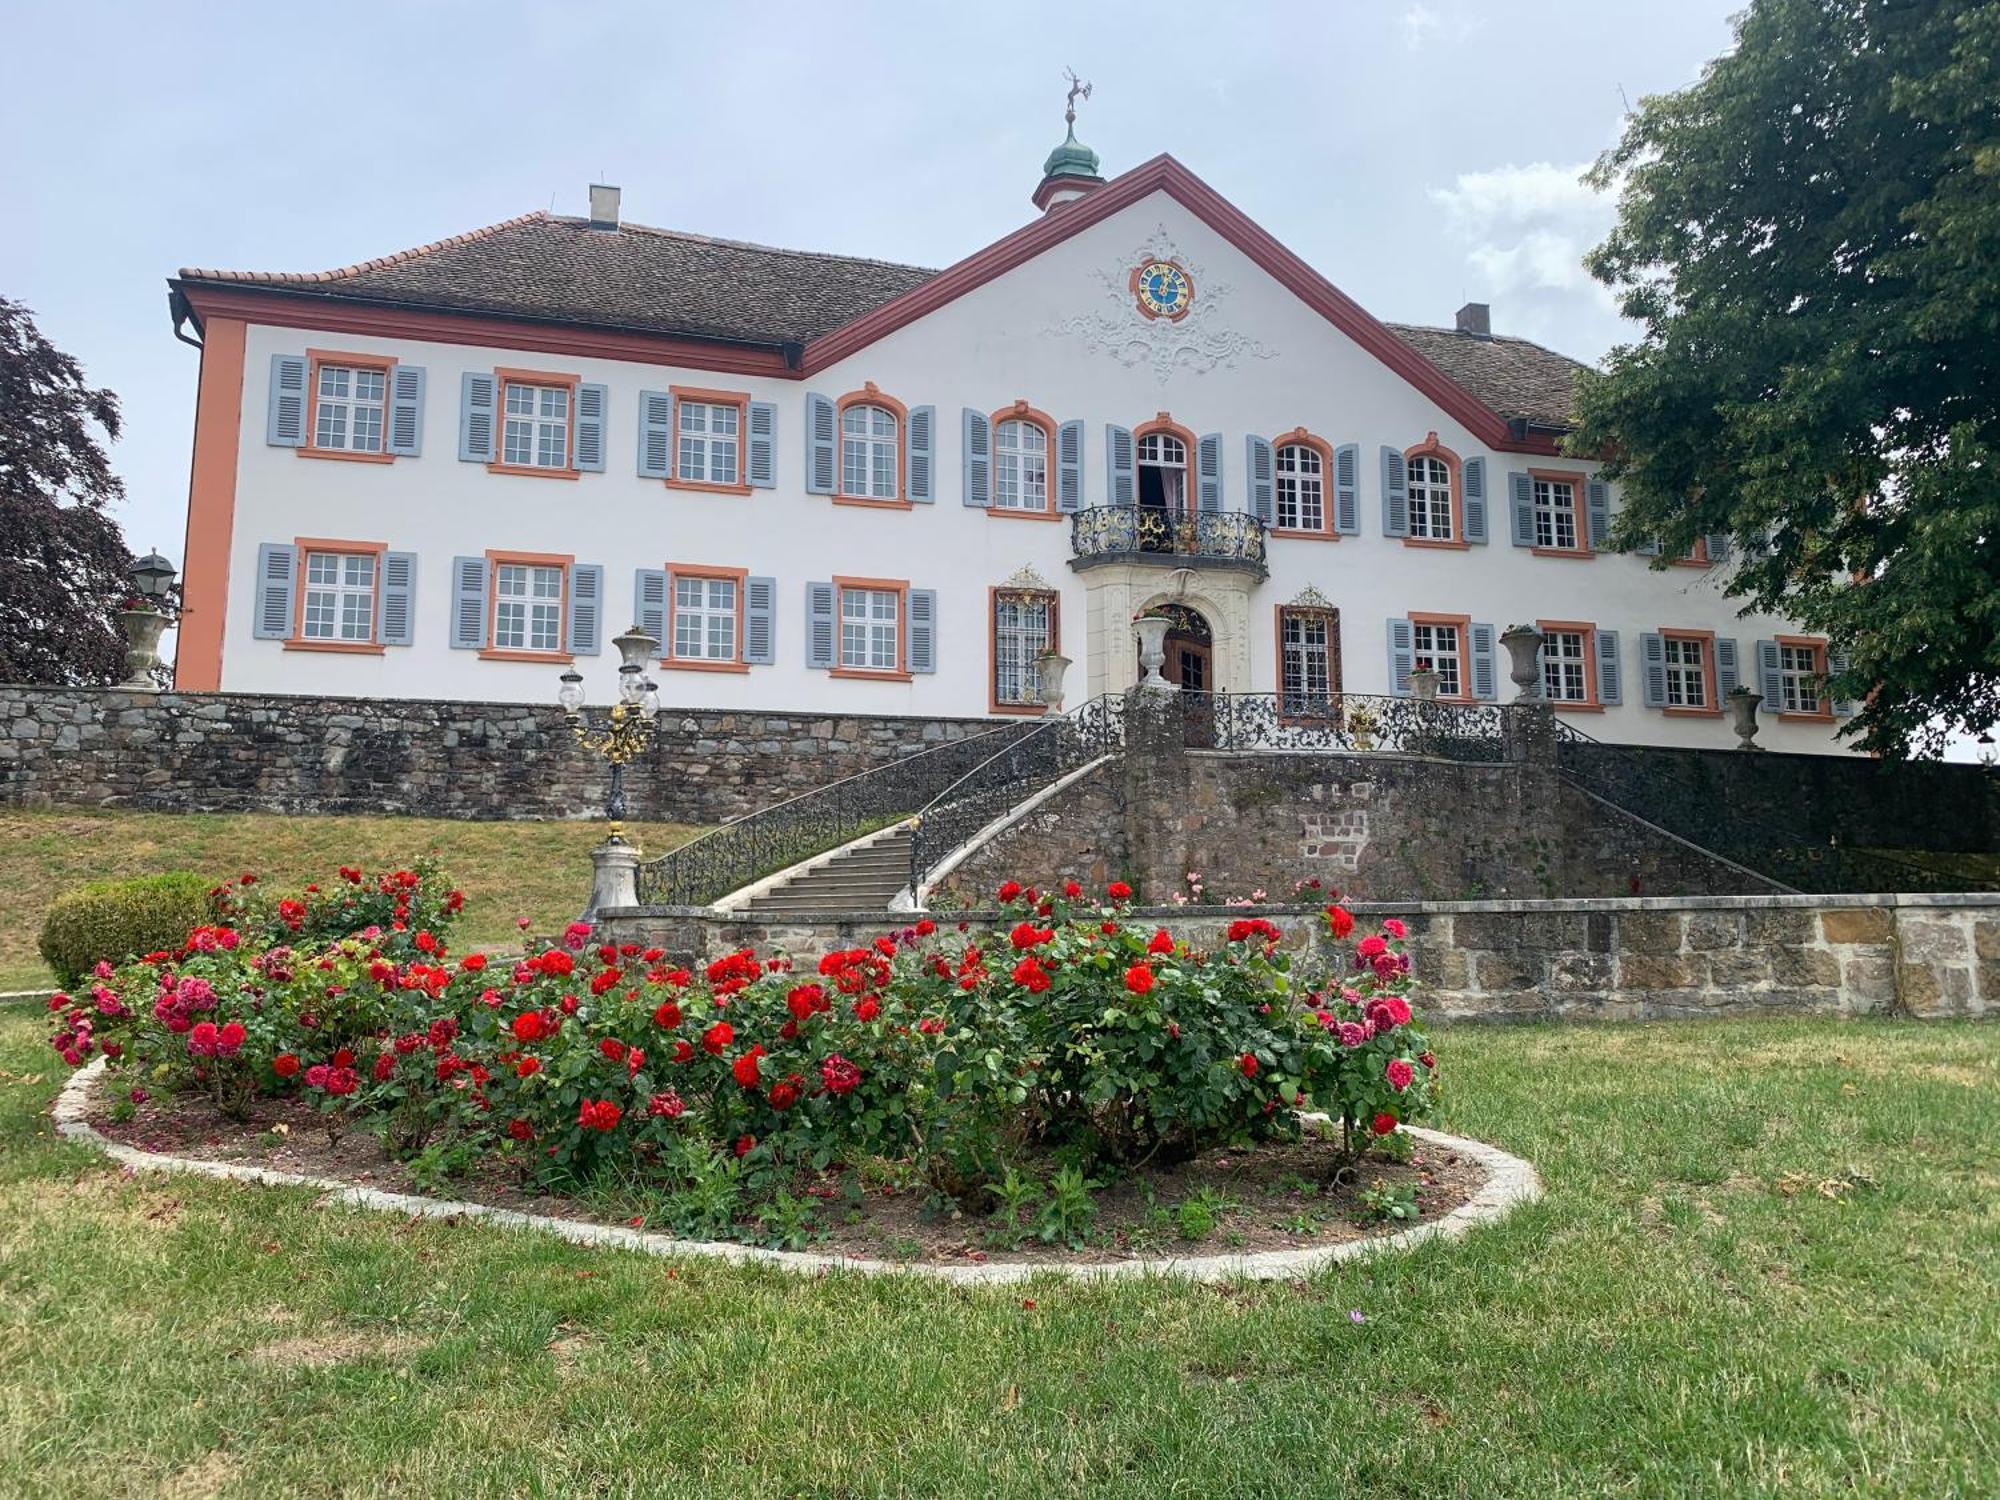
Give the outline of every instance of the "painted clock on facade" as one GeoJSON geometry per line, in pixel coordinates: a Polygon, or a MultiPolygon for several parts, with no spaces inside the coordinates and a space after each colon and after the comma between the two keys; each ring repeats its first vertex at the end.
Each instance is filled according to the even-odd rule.
{"type": "Polygon", "coordinates": [[[1192,306],[1193,283],[1183,267],[1171,260],[1150,260],[1134,270],[1131,284],[1140,309],[1147,317],[1177,320],[1185,316],[1192,306]]]}

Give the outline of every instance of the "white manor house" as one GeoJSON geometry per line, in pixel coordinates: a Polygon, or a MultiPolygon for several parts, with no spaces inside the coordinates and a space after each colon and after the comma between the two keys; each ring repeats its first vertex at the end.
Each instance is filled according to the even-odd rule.
{"type": "Polygon", "coordinates": [[[1540,627],[1547,694],[1599,740],[1727,747],[1722,695],[1741,682],[1762,692],[1765,745],[1831,753],[1839,706],[1822,693],[1826,643],[1737,611],[1720,586],[1730,563],[1719,541],[1672,563],[1603,549],[1618,492],[1561,450],[1576,362],[1491,329],[1484,305],[1461,308],[1451,329],[1381,323],[1168,155],[1107,181],[1074,134],[1050,156],[1026,226],[943,271],[734,242],[622,222],[618,189],[592,186],[588,218],[536,213],[337,271],[291,274],[184,269],[171,283],[176,332],[202,346],[177,679],[182,690],[551,703],[561,671],[613,653],[609,639],[634,620],[662,643],[653,676],[666,705],[868,715],[991,716],[1044,713],[1034,662],[1051,647],[1069,657],[1068,704],[1136,682],[1135,613],[1168,610],[1167,676],[1189,689],[1272,695],[1303,716],[1339,694],[1407,694],[1413,667],[1432,667],[1447,700],[1512,697],[1498,635],[1515,622],[1540,627]]]}

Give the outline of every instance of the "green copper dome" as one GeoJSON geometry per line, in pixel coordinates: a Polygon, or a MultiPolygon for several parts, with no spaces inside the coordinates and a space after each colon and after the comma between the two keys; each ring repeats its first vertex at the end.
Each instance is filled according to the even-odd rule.
{"type": "Polygon", "coordinates": [[[1065,141],[1052,151],[1045,162],[1044,178],[1067,177],[1096,177],[1100,175],[1100,162],[1096,153],[1075,139],[1073,120],[1069,126],[1065,141]]]}

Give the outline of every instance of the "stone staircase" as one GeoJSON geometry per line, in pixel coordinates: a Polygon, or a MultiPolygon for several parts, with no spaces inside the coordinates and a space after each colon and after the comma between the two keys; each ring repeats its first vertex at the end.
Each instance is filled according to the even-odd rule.
{"type": "Polygon", "coordinates": [[[907,824],[886,830],[812,868],[771,887],[746,901],[740,910],[760,916],[807,913],[846,912],[887,913],[894,897],[909,883],[913,832],[907,824]]]}

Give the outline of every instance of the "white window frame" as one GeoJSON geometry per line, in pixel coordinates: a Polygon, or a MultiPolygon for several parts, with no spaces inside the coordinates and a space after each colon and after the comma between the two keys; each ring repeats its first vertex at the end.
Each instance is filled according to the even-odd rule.
{"type": "Polygon", "coordinates": [[[1419,453],[1406,459],[1406,490],[1408,501],[1408,536],[1414,539],[1441,541],[1457,541],[1453,497],[1453,483],[1450,465],[1434,453],[1419,453]]]}
{"type": "Polygon", "coordinates": [[[493,564],[494,617],[492,634],[494,649],[549,655],[562,652],[567,571],[563,566],[501,559],[493,564]]]}
{"type": "Polygon", "coordinates": [[[1828,711],[1823,682],[1822,648],[1815,645],[1800,645],[1778,642],[1781,701],[1779,710],[1782,714],[1815,717],[1825,716],[1828,711]]]}
{"type": "Polygon", "coordinates": [[[1048,454],[1049,434],[1040,422],[1024,417],[1009,417],[996,423],[994,443],[995,477],[994,508],[1013,511],[1044,512],[1049,510],[1048,454]]]}
{"type": "Polygon", "coordinates": [[[1333,664],[1337,643],[1337,618],[1330,610],[1281,607],[1279,618],[1281,715],[1290,718],[1316,717],[1330,712],[1337,689],[1334,679],[1333,664]],[[1319,639],[1310,639],[1311,627],[1317,627],[1319,639]]]}
{"type": "Polygon", "coordinates": [[[1586,705],[1594,702],[1590,681],[1592,662],[1588,631],[1573,629],[1553,629],[1545,631],[1542,652],[1543,683],[1545,695],[1553,704],[1586,705]]]}
{"type": "Polygon", "coordinates": [[[739,403],[679,397],[676,402],[677,479],[688,483],[733,486],[741,483],[741,454],[743,410],[739,403]]]}
{"type": "Polygon", "coordinates": [[[1708,662],[1708,643],[1699,637],[1664,633],[1662,637],[1662,652],[1665,676],[1663,707],[1707,711],[1716,707],[1709,701],[1708,662]]]}
{"type": "Polygon", "coordinates": [[[898,672],[902,671],[902,594],[901,590],[841,585],[838,589],[837,610],[839,633],[837,663],[842,669],[870,673],[898,672]]]}
{"type": "Polygon", "coordinates": [[[741,660],[739,617],[741,581],[732,576],[689,571],[671,573],[672,623],[671,656],[673,660],[735,663],[741,660]]]}
{"type": "Polygon", "coordinates": [[[1532,488],[1536,547],[1556,551],[1580,551],[1582,534],[1579,507],[1579,484],[1573,479],[1550,476],[1534,476],[1531,480],[1532,488]],[[1568,492],[1566,499],[1558,495],[1559,490],[1568,492]],[[1563,539],[1566,528],[1568,539],[1563,539]]]}
{"type": "Polygon", "coordinates": [[[388,370],[377,366],[327,362],[315,366],[313,439],[310,447],[317,451],[374,454],[384,453],[388,370]]]}
{"type": "Polygon", "coordinates": [[[571,425],[574,408],[574,392],[568,385],[511,380],[503,381],[501,462],[512,467],[564,471],[570,467],[571,425]],[[522,402],[517,410],[517,394],[522,402]]]}
{"type": "Polygon", "coordinates": [[[1437,622],[1412,620],[1413,669],[1427,661],[1439,676],[1439,697],[1449,699],[1465,697],[1465,628],[1455,622],[1437,622]],[[1444,642],[1440,633],[1449,633],[1449,642],[1444,642]]]}
{"type": "Polygon", "coordinates": [[[317,642],[374,644],[380,567],[379,557],[373,552],[344,552],[329,550],[306,550],[301,571],[303,597],[299,626],[299,639],[317,642]]]}
{"type": "Polygon", "coordinates": [[[900,471],[901,422],[896,412],[883,404],[857,400],[840,410],[840,495],[851,499],[894,500],[901,498],[900,471]]]}
{"type": "Polygon", "coordinates": [[[1318,447],[1305,443],[1286,443],[1277,448],[1274,459],[1276,530],[1316,532],[1328,531],[1325,492],[1325,459],[1318,447]]]}
{"type": "Polygon", "coordinates": [[[1002,591],[993,596],[993,701],[998,706],[1039,708],[1043,705],[1040,693],[1038,656],[1057,642],[1057,595],[1049,591],[1002,591]]]}

